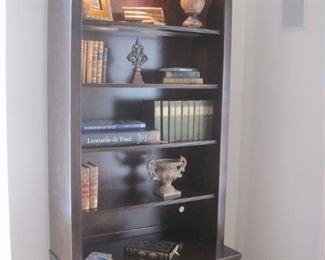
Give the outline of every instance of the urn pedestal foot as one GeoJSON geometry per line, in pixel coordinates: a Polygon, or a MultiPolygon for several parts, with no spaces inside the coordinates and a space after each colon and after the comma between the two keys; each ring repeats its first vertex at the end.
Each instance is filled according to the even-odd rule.
{"type": "Polygon", "coordinates": [[[176,189],[172,186],[167,186],[169,187],[162,186],[154,192],[154,194],[164,199],[168,199],[177,198],[181,197],[181,191],[180,191],[176,189]]]}

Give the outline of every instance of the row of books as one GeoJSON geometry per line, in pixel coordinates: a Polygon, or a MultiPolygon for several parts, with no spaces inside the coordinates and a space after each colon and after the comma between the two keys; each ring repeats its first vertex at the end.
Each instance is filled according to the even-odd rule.
{"type": "Polygon", "coordinates": [[[83,164],[81,167],[81,207],[82,211],[85,211],[94,210],[98,208],[98,168],[95,164],[91,163],[86,163],[88,164],[83,164]]]}
{"type": "Polygon", "coordinates": [[[162,141],[167,142],[192,141],[205,140],[209,140],[213,139],[214,110],[214,102],[211,100],[201,100],[179,101],[161,101],[150,101],[146,102],[144,110],[144,117],[150,127],[160,130],[162,141]]]}
{"type": "Polygon", "coordinates": [[[164,68],[160,70],[164,75],[163,76],[163,83],[166,84],[203,84],[203,78],[201,78],[200,71],[194,68],[181,68],[175,67],[173,68],[164,68]]]}
{"type": "Polygon", "coordinates": [[[81,129],[82,133],[81,142],[83,148],[92,147],[101,147],[124,146],[134,145],[155,144],[160,144],[160,131],[156,129],[147,129],[146,123],[138,120],[129,119],[115,120],[110,120],[107,119],[103,120],[84,120],[81,129]]]}
{"type": "Polygon", "coordinates": [[[108,48],[104,46],[104,42],[100,41],[82,40],[81,63],[81,67],[82,83],[84,84],[101,83],[105,83],[107,79],[107,66],[108,52],[108,48]]]}

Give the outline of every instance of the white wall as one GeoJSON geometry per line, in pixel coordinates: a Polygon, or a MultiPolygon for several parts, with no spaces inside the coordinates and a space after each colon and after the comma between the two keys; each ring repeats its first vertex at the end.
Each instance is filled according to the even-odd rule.
{"type": "MultiPolygon", "coordinates": [[[[1,257],[4,259],[11,259],[10,234],[10,229],[9,204],[8,181],[7,156],[7,122],[6,99],[6,45],[5,41],[0,41],[0,163],[1,167],[0,172],[0,231],[1,257]]],[[[5,38],[6,12],[6,1],[0,1],[0,38],[3,39],[5,38]]]]}
{"type": "Polygon", "coordinates": [[[226,242],[243,252],[244,260],[320,260],[321,243],[320,238],[322,202],[322,185],[323,181],[322,170],[322,108],[325,64],[324,59],[324,0],[306,0],[306,16],[305,31],[281,32],[281,1],[277,1],[236,1],[234,13],[238,12],[240,15],[234,17],[234,30],[242,33],[234,35],[233,68],[234,66],[231,112],[231,135],[229,167],[227,214],[238,217],[227,218],[226,242]],[[233,93],[242,93],[242,100],[233,93]],[[244,62],[239,61],[244,57],[244,62]]]}
{"type": "Polygon", "coordinates": [[[12,251],[12,260],[43,260],[48,259],[49,237],[47,162],[47,108],[46,97],[47,93],[46,71],[47,21],[47,13],[46,0],[8,0],[7,19],[7,68],[8,85],[7,90],[8,130],[8,154],[9,188],[12,251]]]}

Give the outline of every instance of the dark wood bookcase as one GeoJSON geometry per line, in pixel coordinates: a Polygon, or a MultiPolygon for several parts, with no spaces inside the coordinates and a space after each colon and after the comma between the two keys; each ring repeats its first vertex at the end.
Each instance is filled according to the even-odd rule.
{"type": "Polygon", "coordinates": [[[231,35],[231,16],[232,4],[231,0],[206,0],[206,5],[200,16],[204,28],[188,28],[180,26],[186,16],[178,0],[111,0],[114,22],[83,20],[81,0],[50,0],[49,4],[48,59],[48,89],[49,171],[51,243],[50,258],[64,260],[82,260],[92,251],[107,252],[112,253],[115,260],[124,259],[124,248],[133,238],[143,236],[159,239],[182,242],[182,248],[179,259],[229,259],[240,260],[240,254],[224,245],[225,193],[227,166],[228,121],[231,35]],[[104,148],[81,148],[81,134],[80,128],[82,119],[115,118],[125,118],[142,119],[142,105],[143,100],[211,100],[215,101],[214,140],[182,142],[147,145],[104,148]],[[183,178],[174,183],[182,192],[182,197],[170,200],[162,200],[153,195],[153,191],[157,184],[150,180],[144,163],[150,158],[177,158],[180,154],[187,158],[188,166],[183,178]],[[81,84],[81,39],[104,41],[109,48],[108,69],[108,81],[104,84],[81,84]],[[96,163],[99,167],[99,206],[97,211],[81,212],[80,179],[80,164],[89,161],[96,163]],[[198,67],[206,84],[198,85],[160,84],[158,70],[163,67],[198,67]],[[163,8],[167,26],[123,22],[122,6],[155,6],[163,8]],[[139,37],[150,60],[143,68],[144,85],[131,85],[132,67],[126,58],[137,37],[139,37]],[[184,212],[180,212],[180,207],[184,207],[184,212]]]}

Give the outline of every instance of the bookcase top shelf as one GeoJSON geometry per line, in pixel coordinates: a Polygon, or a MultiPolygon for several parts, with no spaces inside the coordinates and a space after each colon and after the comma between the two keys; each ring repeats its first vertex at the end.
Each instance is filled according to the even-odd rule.
{"type": "Polygon", "coordinates": [[[121,210],[142,209],[140,208],[156,207],[187,203],[197,201],[213,199],[216,197],[215,194],[209,192],[197,191],[187,188],[182,188],[182,196],[178,198],[166,200],[160,198],[154,195],[153,192],[157,187],[153,187],[152,185],[145,185],[141,187],[138,187],[136,191],[133,189],[127,188],[123,189],[109,190],[101,191],[99,195],[99,201],[98,210],[95,211],[85,212],[82,214],[88,216],[100,214],[112,211],[121,210]]]}
{"type": "Polygon", "coordinates": [[[142,88],[146,88],[167,89],[196,89],[205,90],[210,89],[208,90],[214,89],[218,89],[222,88],[219,85],[215,84],[150,84],[144,84],[140,85],[117,83],[108,83],[106,84],[83,84],[83,87],[92,88],[114,88],[112,89],[119,88],[130,88],[135,89],[142,88]]]}
{"type": "Polygon", "coordinates": [[[83,23],[83,27],[84,31],[91,31],[109,33],[134,33],[152,36],[201,36],[208,35],[212,36],[221,35],[221,32],[217,30],[202,28],[193,28],[180,26],[162,25],[155,25],[136,23],[121,21],[108,22],[104,21],[97,21],[85,20],[83,23]]]}
{"type": "Polygon", "coordinates": [[[185,147],[189,147],[202,146],[213,145],[217,144],[217,141],[213,140],[205,140],[203,141],[183,142],[167,143],[157,144],[143,145],[125,146],[105,147],[84,148],[82,149],[83,153],[105,152],[116,151],[127,151],[136,150],[157,149],[178,148],[185,147]]]}

